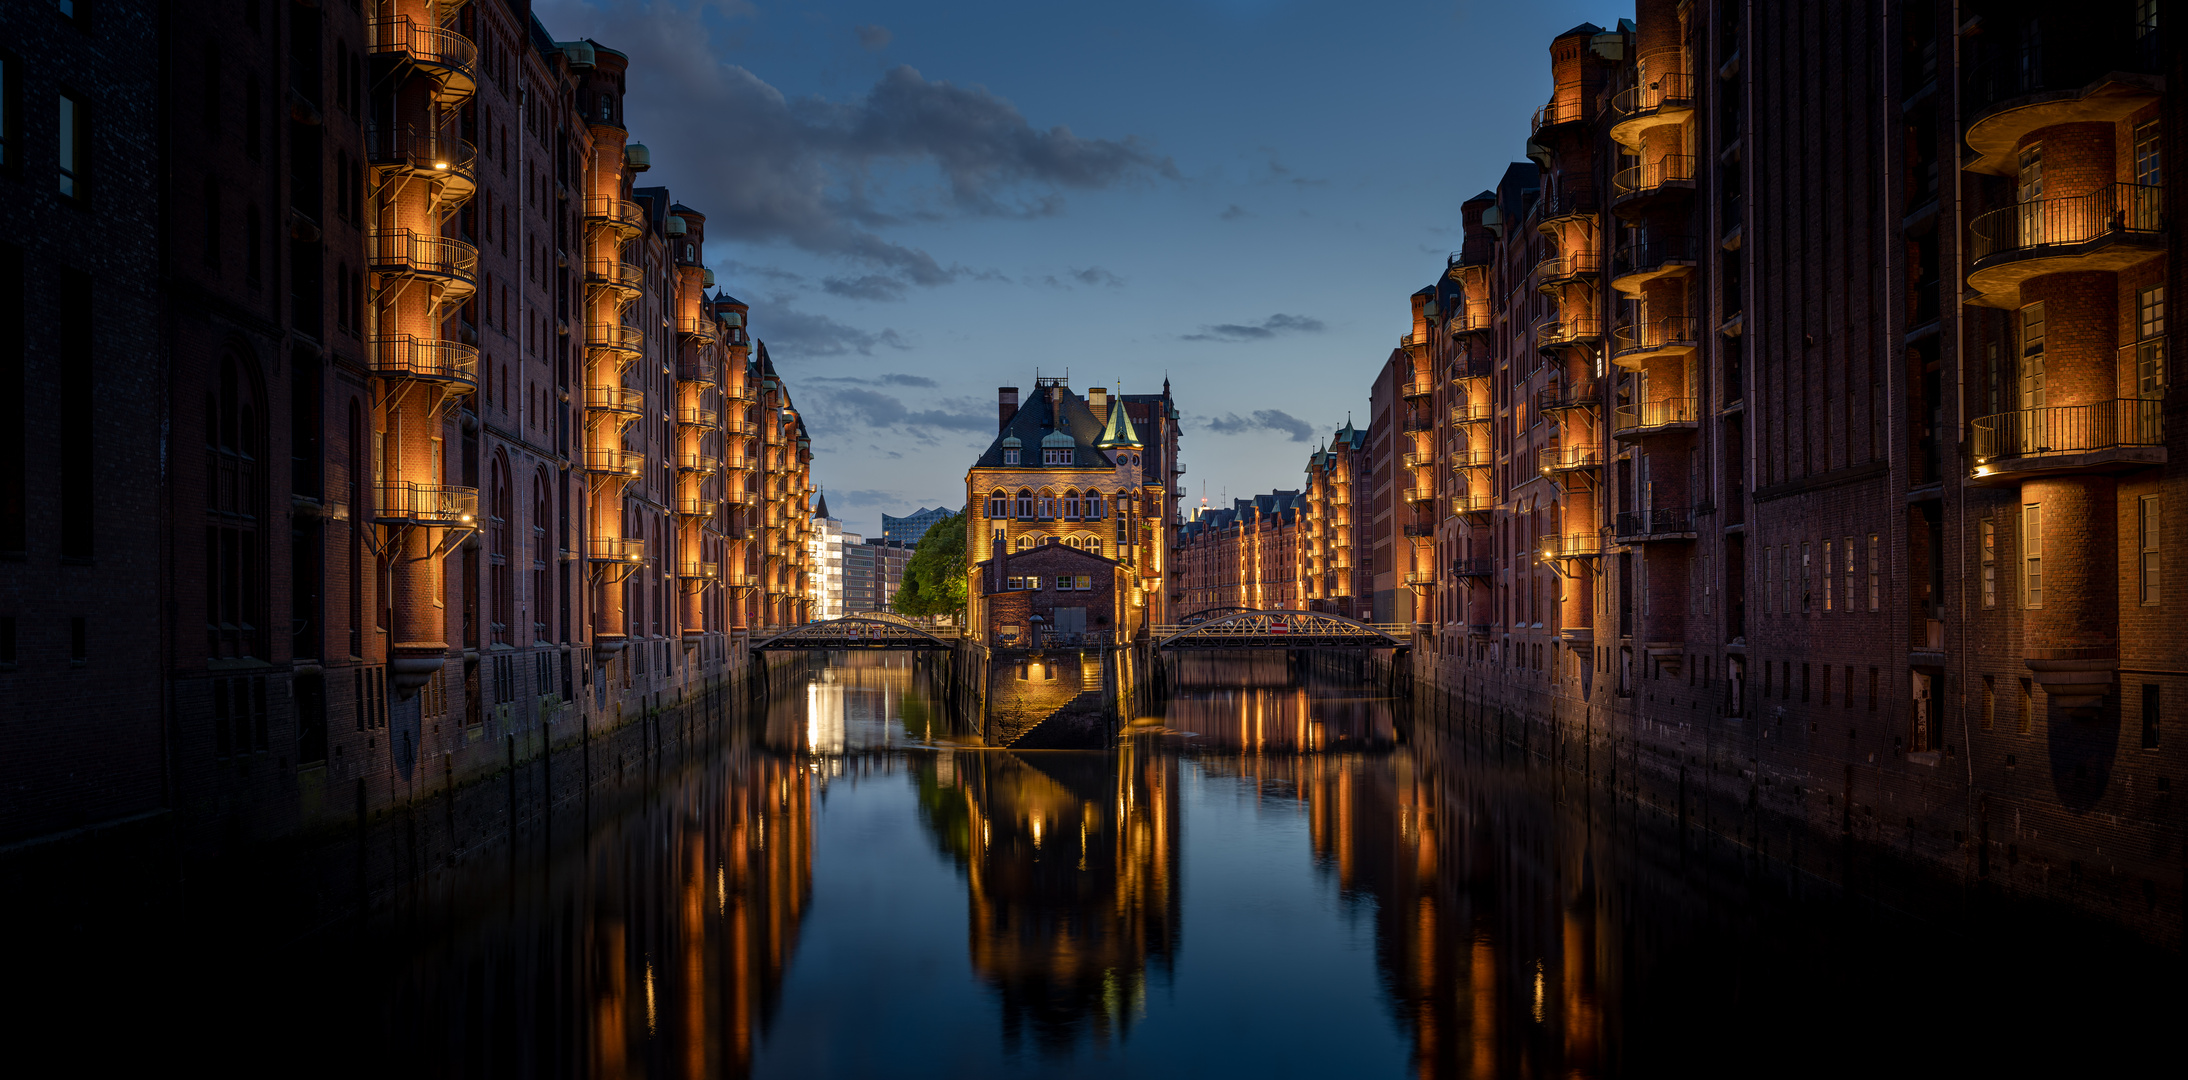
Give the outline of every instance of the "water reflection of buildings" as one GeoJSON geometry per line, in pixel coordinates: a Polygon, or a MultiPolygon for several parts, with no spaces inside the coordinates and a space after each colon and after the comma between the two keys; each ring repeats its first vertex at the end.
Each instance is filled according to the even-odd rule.
{"type": "Polygon", "coordinates": [[[793,668],[776,677],[789,686],[778,693],[802,697],[802,707],[769,709],[765,744],[777,750],[827,756],[897,748],[947,735],[947,717],[932,705],[925,672],[908,652],[874,655],[832,657],[833,663],[801,672],[793,668]]]}
{"type": "Polygon", "coordinates": [[[1178,689],[1165,705],[1165,727],[1194,735],[1190,745],[1201,752],[1218,749],[1250,754],[1390,746],[1395,728],[1388,698],[1365,696],[1358,685],[1330,686],[1312,672],[1301,672],[1283,651],[1244,655],[1187,654],[1172,661],[1171,682],[1178,689]]]}
{"type": "Polygon", "coordinates": [[[920,778],[923,815],[942,847],[957,858],[969,881],[969,948],[973,968],[1000,996],[1006,1041],[1015,1045],[1028,1026],[1043,1051],[1067,1051],[1085,1034],[1098,1043],[1122,1034],[1144,1009],[1148,971],[1167,979],[1179,937],[1179,830],[1176,757],[1126,747],[1113,754],[1054,752],[1023,756],[1009,753],[940,753],[920,778]]]}

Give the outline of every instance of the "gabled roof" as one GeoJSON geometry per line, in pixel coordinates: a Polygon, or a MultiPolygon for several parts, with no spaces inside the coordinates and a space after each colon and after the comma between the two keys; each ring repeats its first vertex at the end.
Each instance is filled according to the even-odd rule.
{"type": "Polygon", "coordinates": [[[1029,396],[974,464],[973,468],[1040,468],[1042,463],[1028,462],[1015,466],[1005,466],[1002,453],[1012,438],[1018,440],[1015,446],[1048,445],[1060,448],[1068,444],[1047,441],[1053,434],[1069,439],[1073,454],[1072,467],[1110,469],[1113,463],[1095,445],[1103,428],[1083,399],[1066,388],[1062,389],[1059,405],[1052,410],[1045,386],[1029,396]]]}

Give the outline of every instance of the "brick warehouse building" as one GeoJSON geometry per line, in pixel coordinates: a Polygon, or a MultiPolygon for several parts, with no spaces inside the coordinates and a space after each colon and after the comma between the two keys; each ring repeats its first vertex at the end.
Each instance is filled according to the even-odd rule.
{"type": "Polygon", "coordinates": [[[704,215],[634,181],[649,157],[622,129],[623,57],[593,42],[555,42],[521,2],[460,5],[240,5],[161,25],[149,3],[15,7],[0,16],[11,99],[2,135],[14,246],[0,252],[0,402],[21,437],[0,440],[0,715],[39,716],[50,702],[104,702],[92,739],[54,727],[0,734],[0,845],[169,812],[199,838],[273,836],[414,800],[735,676],[749,630],[804,620],[809,440],[781,377],[703,265],[704,215]],[[101,279],[141,278],[157,265],[158,287],[102,299],[101,279]],[[63,98],[62,126],[14,97],[63,98]]]}
{"type": "Polygon", "coordinates": [[[1232,508],[1205,509],[1179,527],[1172,559],[1173,586],[1184,598],[1177,603],[1180,620],[1189,620],[1196,614],[1230,608],[1305,610],[1307,565],[1311,553],[1308,500],[1302,491],[1280,490],[1252,498],[1233,500],[1232,508]]]}
{"type": "Polygon", "coordinates": [[[1532,118],[1527,157],[1462,207],[1465,240],[1434,283],[1411,297],[1412,329],[1374,384],[1375,428],[1397,417],[1397,445],[1377,454],[1377,596],[1398,586],[1407,525],[1432,526],[1434,582],[1407,588],[1431,637],[1415,660],[1474,723],[1525,726],[1620,789],[1762,850],[1835,875],[1840,847],[1799,842],[1821,834],[1990,890],[2106,912],[2162,937],[2179,937],[2188,832],[2169,786],[2182,775],[2188,632],[2163,562],[2186,542],[2171,448],[2182,437],[2164,296],[2182,288],[2179,198],[2180,122],[2151,3],[2086,4],[2066,21],[2056,5],[1904,3],[1769,5],[1641,0],[1635,22],[1576,28],[1550,42],[1551,97],[1532,118]]]}

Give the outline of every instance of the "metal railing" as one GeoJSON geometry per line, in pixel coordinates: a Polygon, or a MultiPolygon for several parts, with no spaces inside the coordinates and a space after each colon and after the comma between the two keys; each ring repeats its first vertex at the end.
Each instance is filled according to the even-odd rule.
{"type": "Polygon", "coordinates": [[[678,334],[691,336],[712,337],[718,325],[716,318],[710,315],[695,317],[680,317],[675,321],[678,334]]]}
{"type": "Polygon", "coordinates": [[[1628,324],[1617,329],[1614,335],[1613,355],[1662,349],[1673,346],[1693,346],[1699,342],[1700,321],[1692,316],[1662,316],[1634,324],[1628,324]]]}
{"type": "Polygon", "coordinates": [[[617,229],[635,233],[643,230],[645,223],[644,211],[639,205],[632,201],[609,196],[588,196],[585,201],[584,215],[587,222],[606,224],[617,229]]]}
{"type": "Polygon", "coordinates": [[[586,271],[586,280],[588,284],[614,288],[632,292],[642,291],[644,271],[642,267],[616,260],[604,259],[594,259],[587,262],[586,271]]]}
{"type": "Polygon", "coordinates": [[[1557,318],[1540,323],[1536,326],[1536,346],[1541,347],[1555,347],[1594,339],[1602,336],[1602,324],[1597,316],[1590,314],[1567,314],[1561,318],[1557,318]]]}
{"type": "Polygon", "coordinates": [[[588,410],[636,416],[643,416],[645,404],[645,393],[642,389],[620,386],[594,386],[586,388],[585,405],[588,410]]]}
{"type": "Polygon", "coordinates": [[[642,452],[617,448],[585,447],[580,456],[582,468],[588,472],[629,476],[638,476],[643,470],[645,458],[642,452]]]}
{"type": "Polygon", "coordinates": [[[1403,526],[1403,534],[1410,538],[1431,538],[1435,536],[1436,526],[1432,524],[1408,523],[1403,526]]]}
{"type": "Polygon", "coordinates": [[[1534,272],[1539,285],[1549,285],[1567,279],[1598,273],[1602,270],[1602,257],[1596,251],[1548,255],[1536,264],[1534,272]]]}
{"type": "Polygon", "coordinates": [[[1538,451],[1537,460],[1538,468],[1544,472],[1566,471],[1598,467],[1601,463],[1599,447],[1591,445],[1576,446],[1543,447],[1538,451]]]}
{"type": "Polygon", "coordinates": [[[1681,264],[1697,262],[1697,246],[1690,236],[1663,236],[1621,246],[1615,253],[1613,261],[1613,277],[1621,277],[1654,272],[1669,264],[1681,264]]]}
{"type": "Polygon", "coordinates": [[[644,352],[644,334],[640,328],[616,323],[603,323],[593,322],[586,325],[586,344],[588,348],[603,349],[636,354],[644,352]]]}
{"type": "Polygon", "coordinates": [[[2095,18],[2079,15],[2042,21],[2042,41],[2016,36],[2005,25],[1972,38],[1972,56],[1966,57],[1962,101],[1965,116],[1972,118],[1986,114],[1999,105],[2042,92],[2079,90],[2102,75],[2115,71],[2163,74],[2165,57],[2160,30],[2153,16],[2148,22],[2130,18],[2095,18]]]}
{"type": "Polygon", "coordinates": [[[1651,193],[1672,184],[1684,183],[1691,184],[1694,179],[1695,158],[1691,155],[1667,155],[1657,161],[1647,162],[1621,170],[1615,175],[1613,184],[1616,198],[1625,199],[1651,193]]]}
{"type": "Polygon", "coordinates": [[[1463,469],[1488,467],[1494,464],[1495,451],[1488,449],[1477,450],[1470,447],[1452,449],[1446,455],[1446,461],[1454,470],[1463,469]]]}
{"type": "Polygon", "coordinates": [[[402,53],[418,64],[469,74],[476,64],[477,48],[472,41],[456,31],[419,23],[405,16],[371,21],[369,29],[370,51],[374,54],[402,53]]]}
{"type": "Polygon", "coordinates": [[[1697,400],[1692,398],[1672,398],[1649,402],[1620,406],[1614,412],[1613,433],[1693,424],[1698,421],[1697,400]]]}
{"type": "Polygon", "coordinates": [[[2043,249],[2084,244],[2107,238],[2137,236],[2156,237],[2163,225],[2162,188],[2151,185],[2115,183],[2083,195],[2039,198],[1984,213],[1970,222],[1970,255],[1975,263],[2006,255],[2040,253],[2043,249]]]}
{"type": "Polygon", "coordinates": [[[1551,534],[1538,537],[1537,548],[1542,557],[1555,559],[1597,556],[1602,552],[1602,537],[1593,533],[1567,535],[1551,534]]]}
{"type": "Polygon", "coordinates": [[[1469,403],[1461,403],[1452,406],[1450,411],[1451,423],[1461,425],[1487,422],[1493,418],[1493,408],[1488,405],[1477,405],[1469,403]]]}
{"type": "Polygon", "coordinates": [[[1612,110],[1622,118],[1635,118],[1649,115],[1667,108],[1692,107],[1692,76],[1684,73],[1665,73],[1626,89],[1613,96],[1612,110]]]}
{"type": "Polygon", "coordinates": [[[1600,196],[1596,189],[1589,186],[1561,185],[1558,189],[1543,197],[1538,203],[1538,220],[1545,222],[1568,216],[1591,214],[1599,211],[1601,207],[1600,196]]]}
{"type": "Polygon", "coordinates": [[[431,129],[420,129],[412,126],[390,127],[368,125],[365,134],[367,160],[373,165],[400,168],[422,175],[470,180],[475,177],[476,147],[468,141],[442,135],[431,129]]]}
{"type": "Polygon", "coordinates": [[[1405,576],[1405,583],[1409,586],[1433,585],[1435,581],[1435,575],[1433,571],[1425,570],[1413,570],[1407,572],[1405,576]]]}
{"type": "Polygon", "coordinates": [[[460,392],[470,392],[476,388],[478,351],[475,347],[454,341],[421,338],[405,334],[372,337],[370,344],[372,374],[384,378],[404,378],[446,383],[460,388],[460,392]]]}
{"type": "Polygon", "coordinates": [[[1403,396],[1412,397],[1427,396],[1433,392],[1434,384],[1432,380],[1419,378],[1414,378],[1400,384],[1400,389],[1403,396]]]}
{"type": "Polygon", "coordinates": [[[681,408],[675,413],[675,422],[682,425],[703,429],[713,429],[719,426],[719,417],[715,410],[702,408],[681,408]]]}
{"type": "Polygon", "coordinates": [[[679,563],[678,576],[685,579],[712,580],[719,577],[719,564],[715,562],[692,561],[679,563]]]}
{"type": "Polygon", "coordinates": [[[687,347],[678,356],[677,377],[680,382],[711,383],[716,380],[717,368],[711,349],[698,349],[687,347]]]}
{"type": "Polygon", "coordinates": [[[625,537],[592,537],[587,540],[586,554],[588,559],[601,562],[613,562],[634,564],[643,562],[645,558],[645,543],[642,539],[625,537]]]}
{"type": "Polygon", "coordinates": [[[679,516],[694,517],[712,517],[718,504],[715,500],[695,497],[677,498],[672,507],[672,512],[679,516]]]}
{"type": "Polygon", "coordinates": [[[2093,452],[2122,447],[2163,445],[2162,401],[2148,399],[2120,399],[2087,405],[2031,408],[1983,417],[1971,422],[1972,451],[1979,464],[1993,460],[2093,452]]]}
{"type": "Polygon", "coordinates": [[[1495,498],[1487,495],[1462,494],[1453,496],[1451,500],[1452,512],[1457,515],[1484,514],[1492,512],[1497,504],[1495,498]]]}
{"type": "Polygon", "coordinates": [[[1406,452],[1401,455],[1401,460],[1404,466],[1411,468],[1431,467],[1434,463],[1434,457],[1431,452],[1415,450],[1406,452]]]}
{"type": "Polygon", "coordinates": [[[674,459],[674,465],[680,471],[694,473],[709,474],[719,469],[719,460],[713,453],[702,451],[680,453],[674,459]]]}
{"type": "Polygon", "coordinates": [[[1550,100],[1533,112],[1530,133],[1539,133],[1543,128],[1565,123],[1584,122],[1593,116],[1593,96],[1587,93],[1583,84],[1575,81],[1556,85],[1550,100]]]}
{"type": "Polygon", "coordinates": [[[421,484],[398,481],[382,481],[375,485],[375,521],[441,526],[468,526],[476,523],[478,510],[478,491],[472,487],[421,484]]]}
{"type": "Polygon", "coordinates": [[[1695,511],[1687,507],[1653,507],[1643,511],[1624,511],[1617,514],[1615,520],[1615,535],[1621,539],[1684,534],[1695,532],[1695,511]]]}
{"type": "Polygon", "coordinates": [[[1538,413],[1543,413],[1589,407],[1599,404],[1599,388],[1594,382],[1551,385],[1537,391],[1534,398],[1534,407],[1538,413]]]}
{"type": "Polygon", "coordinates": [[[476,247],[463,241],[412,230],[374,230],[370,235],[371,267],[375,272],[445,279],[474,284],[479,253],[476,247]]]}
{"type": "Polygon", "coordinates": [[[1493,575],[1496,569],[1494,557],[1455,559],[1452,564],[1452,575],[1459,577],[1476,577],[1493,575]]]}

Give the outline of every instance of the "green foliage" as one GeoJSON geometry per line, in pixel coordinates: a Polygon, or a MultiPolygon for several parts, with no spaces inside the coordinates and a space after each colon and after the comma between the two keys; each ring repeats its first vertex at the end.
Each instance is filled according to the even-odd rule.
{"type": "Polygon", "coordinates": [[[962,616],[967,598],[964,515],[959,513],[937,522],[922,537],[907,564],[903,583],[890,604],[897,613],[910,616],[962,616]]]}

